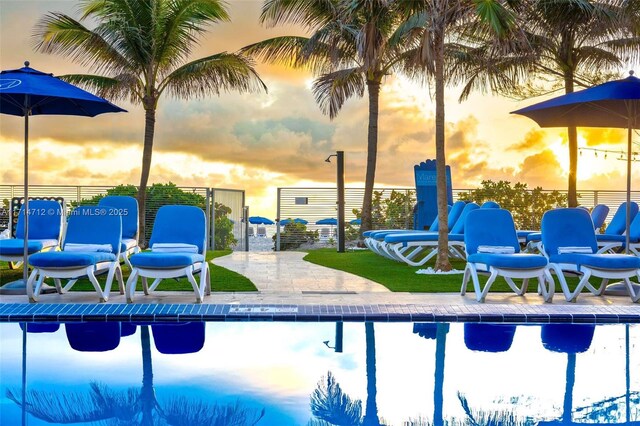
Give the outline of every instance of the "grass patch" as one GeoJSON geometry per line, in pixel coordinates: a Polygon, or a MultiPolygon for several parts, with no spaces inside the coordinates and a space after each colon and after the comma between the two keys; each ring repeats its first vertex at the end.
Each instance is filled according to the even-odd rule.
{"type": "MultiPolygon", "coordinates": [[[[414,267],[385,258],[368,250],[362,250],[343,253],[337,253],[335,249],[317,249],[309,252],[303,259],[312,263],[347,272],[366,278],[383,285],[393,292],[407,292],[442,293],[450,292],[459,293],[462,282],[463,274],[441,275],[430,275],[416,274],[417,270],[435,266],[435,259],[420,267],[414,267]]],[[[491,291],[500,292],[511,292],[511,290],[501,277],[491,287],[491,291]]],[[[451,263],[453,268],[459,270],[464,270],[465,262],[454,259],[451,263]]],[[[529,280],[528,292],[537,293],[537,280],[529,280]]],[[[567,281],[572,290],[578,283],[578,277],[569,277],[567,281]]],[[[483,285],[486,281],[487,277],[480,275],[480,281],[483,285]]],[[[473,292],[472,285],[468,285],[467,292],[473,292]]],[[[560,290],[556,279],[556,291],[560,290]]],[[[515,280],[517,284],[521,280],[515,280]]]]}
{"type": "MultiPolygon", "coordinates": [[[[209,263],[212,291],[231,292],[258,291],[256,287],[249,279],[242,275],[222,267],[209,263]]],[[[162,284],[158,287],[158,291],[193,291],[193,288],[186,278],[178,279],[165,279],[162,284]]],[[[8,262],[0,262],[0,285],[13,281],[21,279],[23,274],[23,268],[9,269],[8,262]]],[[[84,278],[79,280],[70,291],[94,291],[93,287],[88,279],[84,278]]],[[[230,254],[232,250],[207,251],[206,260],[209,261],[215,258],[230,254]]],[[[130,272],[129,268],[123,264],[122,268],[125,284],[130,272]]],[[[104,287],[106,273],[98,277],[99,283],[104,287]]],[[[138,281],[137,291],[143,291],[140,278],[138,281]]],[[[114,280],[112,287],[112,291],[117,291],[117,282],[114,280]]],[[[52,286],[54,284],[51,278],[44,281],[52,286]]],[[[197,281],[200,276],[196,276],[197,281]]]]}

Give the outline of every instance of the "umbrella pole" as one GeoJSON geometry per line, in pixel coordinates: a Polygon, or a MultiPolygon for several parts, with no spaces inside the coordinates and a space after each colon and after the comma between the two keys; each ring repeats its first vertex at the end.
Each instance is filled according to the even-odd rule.
{"type": "Polygon", "coordinates": [[[28,250],[29,212],[28,189],[28,156],[29,150],[28,146],[29,132],[29,116],[31,112],[30,108],[28,106],[30,96],[25,96],[25,124],[24,133],[25,137],[24,146],[24,235],[23,258],[23,283],[26,295],[26,287],[28,276],[28,250]]]}
{"type": "MultiPolygon", "coordinates": [[[[631,179],[631,168],[632,146],[632,136],[633,118],[632,114],[629,114],[629,119],[627,149],[627,173],[626,208],[625,249],[625,253],[629,255],[630,234],[629,236],[630,226],[630,207],[631,179]]],[[[630,109],[635,112],[633,106],[630,109]]]]}

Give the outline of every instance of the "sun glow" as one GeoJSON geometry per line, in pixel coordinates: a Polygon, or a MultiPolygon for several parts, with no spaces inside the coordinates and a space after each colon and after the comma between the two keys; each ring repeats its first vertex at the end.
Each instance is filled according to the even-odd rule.
{"type": "MultiPolygon", "coordinates": [[[[578,132],[578,162],[577,179],[578,181],[590,179],[597,175],[609,173],[619,168],[618,156],[611,152],[607,154],[590,150],[592,148],[613,151],[617,151],[617,146],[605,145],[588,145],[585,137],[578,132]],[[581,148],[590,148],[590,149],[581,150],[581,148]]],[[[550,146],[563,171],[567,174],[569,173],[569,150],[567,142],[562,138],[557,138],[550,146]]]]}

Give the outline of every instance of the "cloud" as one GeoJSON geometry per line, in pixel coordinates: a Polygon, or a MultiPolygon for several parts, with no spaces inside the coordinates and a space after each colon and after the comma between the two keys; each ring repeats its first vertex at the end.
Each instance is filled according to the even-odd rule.
{"type": "Polygon", "coordinates": [[[605,128],[580,128],[578,132],[585,140],[587,146],[608,145],[616,145],[625,143],[627,139],[626,134],[626,130],[605,128]]]}
{"type": "Polygon", "coordinates": [[[516,151],[526,151],[538,149],[542,148],[546,146],[545,137],[547,136],[546,132],[540,130],[532,129],[526,133],[523,139],[519,142],[510,146],[508,149],[516,151]]]}
{"type": "Polygon", "coordinates": [[[566,177],[553,151],[549,150],[545,150],[525,158],[522,164],[519,172],[515,175],[516,181],[528,183],[530,188],[537,186],[548,189],[555,188],[562,188],[566,186],[566,177]]]}

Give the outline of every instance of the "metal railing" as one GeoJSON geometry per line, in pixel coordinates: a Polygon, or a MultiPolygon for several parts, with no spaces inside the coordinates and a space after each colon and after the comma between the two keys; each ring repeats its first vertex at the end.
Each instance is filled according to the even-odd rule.
{"type": "MultiPolygon", "coordinates": [[[[321,232],[326,232],[327,225],[316,225],[317,220],[337,217],[337,188],[307,188],[278,188],[277,211],[277,218],[281,220],[299,218],[307,221],[306,231],[317,232],[318,235],[313,244],[323,243],[320,237],[321,232]]],[[[415,188],[375,188],[373,224],[373,229],[413,229],[413,210],[416,202],[415,193],[415,188]],[[391,214],[375,215],[375,206],[376,202],[383,207],[377,211],[384,211],[385,205],[390,205],[396,210],[391,214]],[[393,198],[394,202],[386,203],[393,198]]],[[[580,204],[590,208],[598,204],[606,204],[611,208],[606,223],[610,221],[618,206],[626,200],[626,192],[609,190],[586,190],[579,191],[578,198],[580,204]]],[[[357,225],[348,225],[356,216],[353,211],[361,209],[364,192],[364,188],[346,188],[345,195],[345,208],[347,228],[347,242],[357,236],[357,225]]],[[[473,191],[473,189],[453,189],[453,195],[454,201],[459,200],[461,194],[473,191]]],[[[631,197],[635,202],[640,202],[640,191],[632,191],[631,197]]],[[[286,227],[277,227],[276,231],[282,237],[287,231],[286,227]]],[[[335,226],[329,227],[331,235],[335,236],[335,226]]],[[[555,192],[566,195],[567,191],[560,190],[555,192]]],[[[293,234],[292,239],[305,239],[293,234]]],[[[276,240],[275,250],[281,249],[276,240]]],[[[555,191],[548,190],[542,193],[550,193],[555,191]]],[[[292,227],[291,232],[296,232],[292,227]]]]}
{"type": "MultiPolygon", "coordinates": [[[[214,209],[215,203],[220,203],[230,208],[231,212],[227,216],[233,222],[233,234],[238,243],[234,249],[245,250],[245,243],[243,221],[243,213],[245,202],[245,190],[239,190],[201,187],[178,187],[181,191],[199,195],[204,201],[204,208],[207,219],[208,235],[208,245],[211,250],[215,240],[215,227],[210,225],[214,223],[214,209]]],[[[78,186],[56,185],[29,185],[29,198],[48,197],[59,197],[64,199],[66,211],[70,212],[75,204],[86,202],[97,196],[104,195],[114,186],[78,186]]],[[[0,185],[0,200],[2,204],[0,210],[0,232],[10,227],[10,214],[9,209],[12,198],[23,197],[24,189],[23,185],[0,185]]],[[[145,223],[147,231],[151,231],[153,224],[153,218],[147,217],[145,223]]],[[[166,203],[159,200],[161,204],[171,204],[171,200],[167,198],[166,203]]],[[[147,200],[148,205],[150,201],[149,194],[147,200]]]]}

